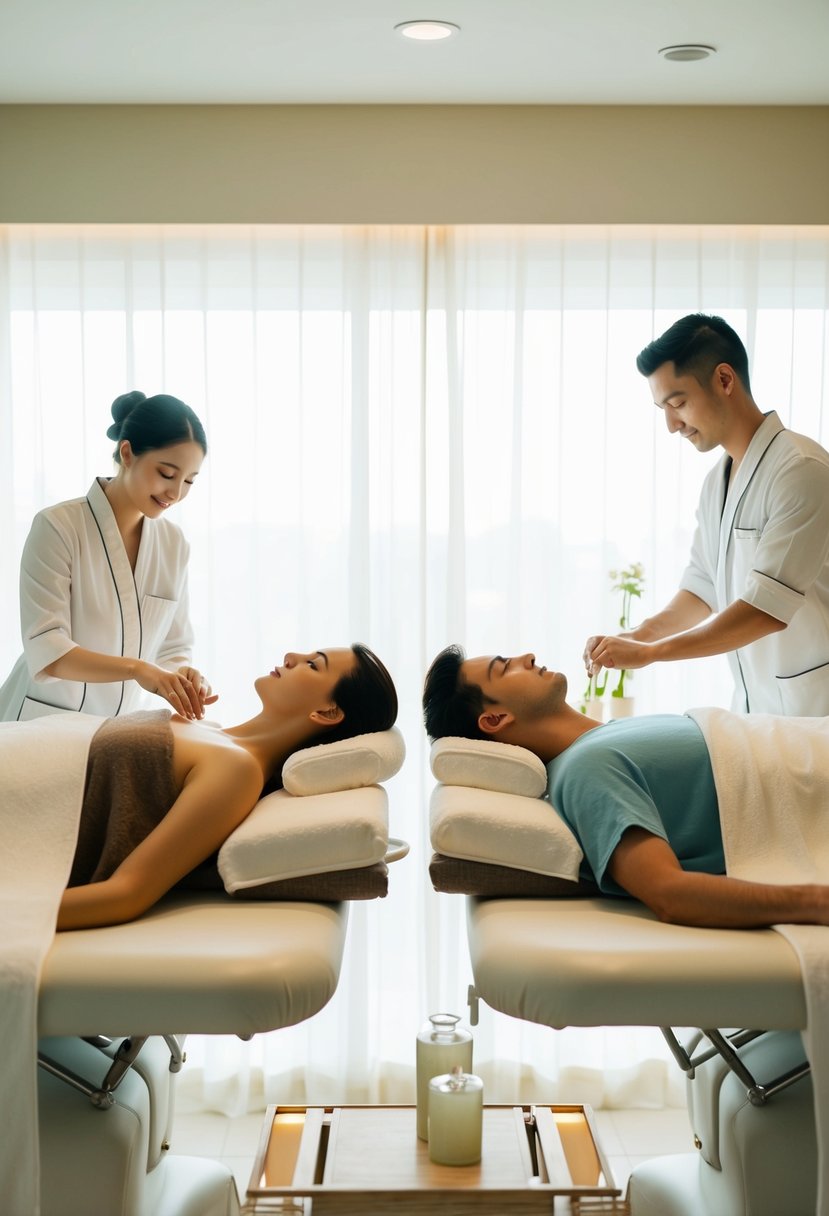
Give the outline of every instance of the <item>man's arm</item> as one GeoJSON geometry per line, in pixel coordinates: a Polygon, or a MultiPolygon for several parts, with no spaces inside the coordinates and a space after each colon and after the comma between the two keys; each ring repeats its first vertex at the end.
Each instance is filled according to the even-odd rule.
{"type": "Polygon", "coordinates": [[[692,628],[711,616],[711,610],[707,603],[690,591],[681,588],[665,608],[644,621],[635,628],[616,635],[594,635],[588,638],[585,644],[583,659],[589,675],[597,674],[598,668],[591,672],[591,655],[598,646],[612,637],[616,637],[649,643],[692,628]]]}
{"type": "Polygon", "coordinates": [[[652,642],[690,629],[700,624],[711,616],[712,610],[705,601],[687,589],[680,589],[664,609],[643,621],[639,626],[620,635],[637,641],[652,642]]]}
{"type": "MultiPolygon", "coordinates": [[[[785,623],[739,598],[722,611],[692,628],[652,641],[637,641],[631,636],[609,636],[595,639],[595,645],[586,652],[588,674],[595,674],[603,667],[611,669],[638,669],[656,662],[707,657],[730,652],[786,628],[785,623]]],[[[691,595],[687,591],[679,595],[691,595]]]]}
{"type": "Polygon", "coordinates": [[[626,830],[611,857],[607,871],[616,883],[655,912],[663,922],[703,927],[738,928],[766,927],[780,923],[806,923],[829,924],[829,887],[810,884],[798,885],[778,885],[749,882],[725,876],[685,871],[667,842],[641,828],[633,827],[626,830]]]}

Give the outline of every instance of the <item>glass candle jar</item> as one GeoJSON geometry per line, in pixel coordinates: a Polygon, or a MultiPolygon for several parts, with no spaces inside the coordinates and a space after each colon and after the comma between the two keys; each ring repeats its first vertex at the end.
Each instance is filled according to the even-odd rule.
{"type": "Polygon", "coordinates": [[[481,1159],[482,1133],[483,1083],[479,1077],[465,1073],[457,1065],[450,1074],[434,1077],[429,1084],[428,1140],[430,1161],[440,1164],[458,1166],[477,1163],[481,1159]]]}
{"type": "Polygon", "coordinates": [[[417,1121],[417,1136],[424,1141],[428,1139],[428,1092],[429,1081],[436,1076],[450,1073],[457,1064],[464,1073],[471,1073],[473,1045],[471,1033],[457,1025],[460,1019],[456,1014],[437,1013],[431,1016],[418,1033],[416,1043],[417,1121]]]}

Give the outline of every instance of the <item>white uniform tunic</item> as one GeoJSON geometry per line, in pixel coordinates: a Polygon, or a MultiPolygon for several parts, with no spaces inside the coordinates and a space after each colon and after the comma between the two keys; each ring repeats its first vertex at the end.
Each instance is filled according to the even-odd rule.
{"type": "Polygon", "coordinates": [[[813,440],[785,429],[776,413],[767,414],[726,490],[731,458],[725,456],[706,477],[701,495],[690,561],[680,586],[696,595],[717,613],[739,598],[783,622],[788,626],[728,655],[735,682],[734,710],[802,716],[829,715],[829,453],[813,440]]]}
{"type": "Polygon", "coordinates": [[[87,496],[47,508],[35,516],[21,559],[20,598],[24,652],[0,691],[0,721],[24,720],[59,711],[71,710],[111,717],[146,705],[146,695],[135,681],[100,683],[74,682],[44,675],[43,669],[77,646],[102,653],[140,658],[171,670],[190,663],[193,637],[189,619],[187,585],[188,545],[179,528],[165,519],[151,520],[145,517],[134,575],[109,502],[100,483],[94,482],[87,496]]]}

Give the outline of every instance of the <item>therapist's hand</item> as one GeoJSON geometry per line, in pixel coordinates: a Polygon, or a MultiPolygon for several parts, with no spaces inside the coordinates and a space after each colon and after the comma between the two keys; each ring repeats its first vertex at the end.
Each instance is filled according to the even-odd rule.
{"type": "Polygon", "coordinates": [[[195,668],[187,666],[178,669],[178,674],[187,679],[196,691],[203,711],[204,706],[213,704],[219,699],[217,694],[212,694],[212,688],[208,680],[195,668]]]}
{"type": "Polygon", "coordinates": [[[184,718],[189,720],[201,718],[204,712],[198,690],[189,677],[181,673],[189,670],[185,668],[180,671],[169,671],[156,665],[141,661],[137,664],[134,677],[139,685],[147,691],[161,697],[168,702],[175,711],[184,718]]]}
{"type": "Polygon", "coordinates": [[[598,674],[602,668],[614,670],[630,670],[642,668],[655,661],[656,656],[653,644],[634,640],[628,637],[613,635],[596,635],[586,641],[583,657],[588,675],[592,677],[598,674]]]}

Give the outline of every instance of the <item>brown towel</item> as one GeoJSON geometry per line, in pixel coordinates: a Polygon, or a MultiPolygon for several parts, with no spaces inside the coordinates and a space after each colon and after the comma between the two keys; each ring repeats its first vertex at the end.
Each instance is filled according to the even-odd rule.
{"type": "Polygon", "coordinates": [[[69,882],[69,887],[106,879],[163,818],[177,797],[172,764],[173,740],[168,710],[136,712],[104,722],[94,736],[90,747],[79,834],[69,882]]]}
{"type": "Polygon", "coordinates": [[[433,887],[438,892],[467,894],[491,898],[517,898],[522,897],[559,898],[596,896],[600,894],[598,887],[588,880],[573,881],[504,866],[494,863],[471,861],[434,853],[430,861],[429,872],[433,887]]]}

